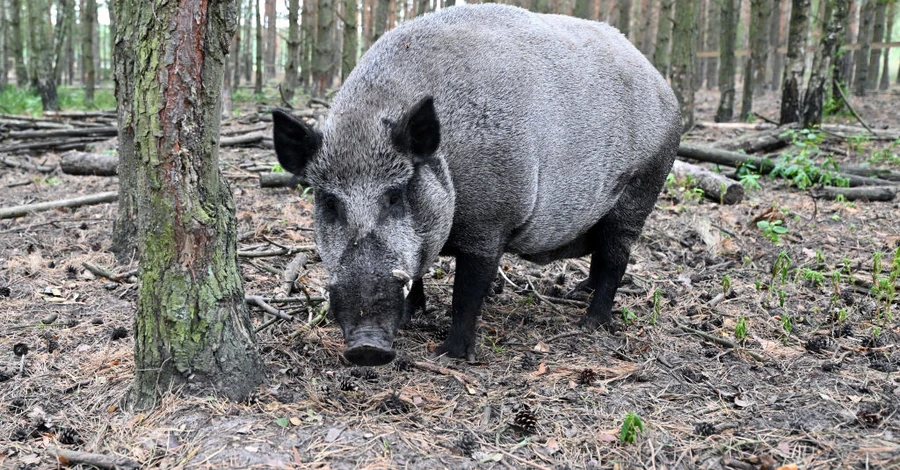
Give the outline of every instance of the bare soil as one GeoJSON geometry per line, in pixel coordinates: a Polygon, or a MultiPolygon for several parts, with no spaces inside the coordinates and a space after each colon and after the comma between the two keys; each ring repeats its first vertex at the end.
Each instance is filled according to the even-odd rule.
{"type": "MultiPolygon", "coordinates": [[[[583,331],[574,325],[585,310],[576,303],[554,302],[584,277],[590,259],[567,260],[540,267],[509,256],[479,324],[478,363],[430,358],[430,351],[445,338],[454,272],[453,259],[441,259],[425,282],[429,311],[414,318],[395,343],[402,356],[390,368],[351,368],[340,361],[342,332],[332,320],[310,330],[298,327],[310,314],[301,307],[297,323],[278,322],[258,332],[257,340],[267,368],[267,382],[244,404],[214,396],[191,397],[173,390],[157,410],[139,414],[125,405],[133,377],[133,322],[137,284],[99,278],[83,268],[83,261],[123,274],[137,265],[116,266],[109,249],[116,204],[44,212],[0,222],[0,468],[56,468],[53,446],[129,458],[151,468],[677,468],[681,469],[896,468],[900,465],[900,361],[898,320],[875,318],[885,308],[862,282],[872,278],[873,254],[884,252],[885,276],[900,241],[900,204],[820,201],[780,180],[760,178],[761,187],[734,207],[692,197],[676,184],[665,189],[632,254],[625,282],[615,300],[622,331],[583,331]],[[638,414],[646,428],[629,445],[619,441],[620,426],[629,411],[638,414]],[[758,219],[780,220],[789,231],[773,243],[755,224],[758,219]],[[835,287],[828,275],[846,262],[859,281],[852,283],[845,272],[835,287]],[[771,273],[781,252],[791,257],[786,278],[771,273]],[[684,326],[739,345],[736,350],[687,332],[684,326]],[[746,339],[735,338],[738,322],[746,322],[746,339]],[[24,360],[13,352],[16,344],[28,345],[24,360]]],[[[312,244],[311,201],[296,189],[260,189],[247,164],[274,165],[273,152],[257,149],[225,149],[220,162],[235,194],[241,249],[312,244]]],[[[0,207],[115,190],[117,179],[35,173],[0,165],[0,207]]],[[[241,259],[247,294],[273,295],[281,280],[266,267],[281,272],[293,256],[241,259]]],[[[897,90],[855,102],[858,111],[876,127],[900,128],[897,90]]],[[[861,163],[890,142],[826,141],[841,163],[861,163]]],[[[324,273],[313,257],[299,282],[314,294],[324,294],[324,273]]],[[[700,143],[730,138],[747,130],[703,128],[692,131],[685,139],[700,143]]],[[[712,120],[718,94],[701,90],[698,100],[698,120],[712,120]]],[[[776,117],[777,100],[771,95],[757,99],[763,116],[776,117]]],[[[33,154],[32,162],[55,166],[58,154],[33,154]]],[[[252,305],[251,319],[258,327],[270,318],[252,305]]]]}

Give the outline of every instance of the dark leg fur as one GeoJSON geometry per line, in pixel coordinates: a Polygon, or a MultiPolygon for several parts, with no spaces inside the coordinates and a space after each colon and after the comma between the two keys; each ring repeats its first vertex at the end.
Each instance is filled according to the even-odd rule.
{"type": "Polygon", "coordinates": [[[451,327],[447,338],[443,344],[436,349],[435,354],[440,355],[445,353],[451,357],[464,358],[473,362],[475,358],[475,333],[477,316],[481,309],[484,298],[490,288],[498,266],[498,257],[488,258],[463,254],[458,254],[456,258],[456,270],[453,290],[451,327]]]}
{"type": "Polygon", "coordinates": [[[406,298],[404,317],[400,325],[404,325],[408,323],[414,313],[418,311],[425,311],[426,307],[426,300],[424,292],[424,286],[422,278],[413,281],[410,291],[406,298]]]}

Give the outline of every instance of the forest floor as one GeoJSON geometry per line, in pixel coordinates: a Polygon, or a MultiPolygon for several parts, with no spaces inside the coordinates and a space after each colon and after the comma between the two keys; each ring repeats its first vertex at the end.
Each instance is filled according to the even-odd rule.
{"type": "MultiPolygon", "coordinates": [[[[445,338],[454,272],[453,259],[442,258],[425,282],[429,308],[400,333],[395,345],[401,356],[390,368],[353,368],[341,363],[342,333],[332,320],[309,330],[280,321],[256,335],[268,378],[249,401],[238,404],[215,396],[191,397],[172,391],[153,412],[135,413],[124,406],[133,378],[133,323],[137,285],[97,277],[83,267],[84,261],[123,274],[137,265],[116,266],[109,251],[116,204],[43,212],[0,222],[0,468],[55,468],[54,446],[128,458],[152,468],[653,468],[663,469],[896,468],[900,465],[900,331],[897,320],[884,319],[884,304],[863,283],[872,276],[874,254],[882,252],[885,277],[900,241],[900,203],[894,202],[835,202],[817,199],[783,181],[762,177],[739,205],[725,206],[697,197],[677,184],[668,184],[633,251],[625,281],[615,301],[621,332],[583,331],[574,326],[584,309],[579,306],[552,302],[584,277],[589,259],[567,260],[539,267],[509,255],[502,260],[504,275],[486,304],[478,330],[477,363],[431,358],[428,352],[445,338]],[[639,416],[645,428],[630,444],[621,441],[620,432],[628,412],[639,416]],[[774,241],[755,225],[758,219],[780,220],[787,230],[774,241]],[[686,331],[686,327],[741,346],[735,350],[686,331]],[[13,352],[19,342],[29,347],[23,360],[13,352]]],[[[235,194],[241,249],[312,244],[311,200],[294,188],[261,189],[247,165],[273,166],[276,160],[270,149],[222,149],[220,162],[235,194]]],[[[117,179],[35,173],[0,165],[0,207],[116,190],[117,179]]],[[[241,259],[246,294],[270,296],[279,290],[281,272],[294,256],[241,259]]],[[[874,127],[900,130],[899,90],[853,102],[874,127]]],[[[840,163],[863,163],[892,142],[825,140],[840,163]]],[[[324,273],[313,257],[298,281],[315,294],[323,293],[324,273]]],[[[731,138],[747,130],[698,128],[685,139],[702,143],[731,138]]],[[[718,95],[704,91],[698,95],[698,120],[711,121],[718,95]]],[[[757,98],[763,116],[777,116],[775,96],[757,98]]],[[[56,166],[57,153],[34,154],[32,162],[56,166]]],[[[269,318],[253,305],[250,319],[259,327],[269,318]]],[[[301,308],[294,315],[305,321],[308,313],[301,308]]]]}

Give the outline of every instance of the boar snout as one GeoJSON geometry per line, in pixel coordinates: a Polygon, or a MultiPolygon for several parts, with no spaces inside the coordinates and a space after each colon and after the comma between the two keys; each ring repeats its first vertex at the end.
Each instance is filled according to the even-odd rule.
{"type": "Polygon", "coordinates": [[[347,338],[347,348],[343,353],[344,357],[349,361],[354,364],[362,366],[380,366],[390,363],[397,354],[391,347],[391,341],[385,337],[385,333],[378,329],[361,329],[355,331],[352,338],[347,338]]]}

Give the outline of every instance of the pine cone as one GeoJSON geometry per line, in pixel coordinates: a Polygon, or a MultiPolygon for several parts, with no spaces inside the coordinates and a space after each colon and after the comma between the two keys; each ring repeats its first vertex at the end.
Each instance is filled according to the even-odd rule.
{"type": "Polygon", "coordinates": [[[537,418],[526,405],[516,415],[513,422],[513,426],[528,434],[534,434],[537,430],[537,418]]]}
{"type": "Polygon", "coordinates": [[[585,385],[590,385],[597,379],[597,374],[591,369],[585,369],[580,372],[578,380],[580,384],[585,385]]]}
{"type": "Polygon", "coordinates": [[[470,432],[465,432],[461,437],[456,443],[456,446],[463,455],[470,457],[478,445],[475,435],[470,432]]]}

